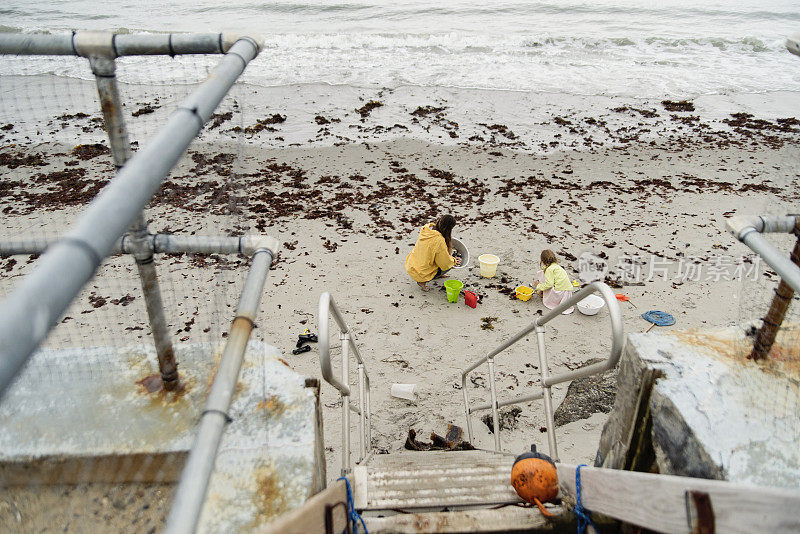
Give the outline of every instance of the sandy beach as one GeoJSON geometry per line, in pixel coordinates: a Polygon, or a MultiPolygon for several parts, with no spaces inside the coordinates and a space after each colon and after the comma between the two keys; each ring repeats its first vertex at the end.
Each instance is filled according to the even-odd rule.
{"type": "MultiPolygon", "coordinates": [[[[318,352],[291,355],[298,333],[316,330],[317,303],[321,292],[330,291],[355,334],[372,381],[373,448],[390,452],[400,451],[410,428],[426,441],[430,432],[445,433],[448,424],[465,425],[459,372],[534,320],[544,309],[538,296],[524,303],[512,297],[516,285],[532,285],[542,248],[553,249],[572,278],[580,279],[579,256],[589,252],[607,261],[610,270],[602,277],[631,299],[621,306],[627,333],[646,330],[642,312],[656,308],[675,315],[677,328],[724,326],[738,320],[757,318],[763,308],[750,289],[776,278],[747,256],[749,251],[724,231],[724,219],[735,214],[786,213],[796,210],[800,159],[796,96],[760,95],[705,97],[687,101],[624,101],[619,98],[533,95],[524,93],[438,89],[363,90],[300,86],[291,95],[286,88],[260,89],[257,95],[238,90],[183,159],[148,210],[151,231],[200,234],[260,232],[282,240],[283,250],[268,279],[255,336],[281,349],[288,364],[305,375],[320,377],[318,352]],[[472,261],[465,268],[449,273],[483,298],[476,309],[448,302],[438,282],[425,294],[404,272],[403,261],[414,245],[419,227],[446,212],[458,219],[453,235],[468,245],[472,261]],[[501,258],[495,278],[481,278],[476,257],[487,252],[501,258]],[[417,383],[418,399],[413,403],[390,397],[392,383],[417,383]]],[[[1,130],[3,238],[55,236],[104,182],[113,168],[107,149],[76,149],[77,144],[108,143],[90,121],[100,115],[86,103],[86,117],[52,118],[57,135],[32,137],[17,124],[1,130]]],[[[246,268],[245,258],[203,258],[184,256],[158,259],[170,321],[178,340],[223,340],[246,268]]],[[[48,345],[135,344],[148,341],[149,333],[135,270],[128,258],[114,258],[103,268],[48,341],[48,345]]],[[[555,319],[546,330],[551,373],[558,373],[607,356],[610,344],[607,310],[593,317],[574,313],[555,319]]],[[[533,335],[497,357],[497,379],[501,398],[530,391],[539,379],[533,335]]],[[[557,428],[561,460],[592,463],[606,414],[600,412],[557,428]]],[[[523,404],[514,428],[500,432],[504,449],[518,454],[533,443],[546,450],[542,402],[523,404]]],[[[335,389],[323,383],[322,394],[329,480],[340,471],[341,424],[335,389]]],[[[129,113],[150,104],[156,110],[130,118],[133,139],[142,142],[166,115],[171,99],[140,93],[129,113]]],[[[0,259],[0,294],[8,292],[33,263],[20,257],[0,259]]],[[[489,400],[484,366],[467,383],[474,401],[489,400]]],[[[487,427],[474,416],[475,447],[491,448],[494,440],[487,427]]],[[[554,405],[562,403],[567,385],[554,388],[554,405]]]]}

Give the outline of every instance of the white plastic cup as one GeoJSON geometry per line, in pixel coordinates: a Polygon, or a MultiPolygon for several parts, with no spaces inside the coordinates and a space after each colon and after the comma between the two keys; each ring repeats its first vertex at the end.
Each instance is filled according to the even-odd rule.
{"type": "Polygon", "coordinates": [[[417,386],[416,384],[410,384],[396,383],[391,386],[391,396],[407,400],[412,401],[416,400],[415,393],[417,386]]]}
{"type": "Polygon", "coordinates": [[[499,262],[500,258],[492,254],[483,254],[478,257],[479,262],[480,266],[480,273],[482,277],[491,278],[496,274],[496,269],[499,262]]]}

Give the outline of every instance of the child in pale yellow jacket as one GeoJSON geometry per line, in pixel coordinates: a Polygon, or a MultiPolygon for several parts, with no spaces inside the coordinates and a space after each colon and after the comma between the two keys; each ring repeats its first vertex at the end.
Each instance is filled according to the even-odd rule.
{"type": "Polygon", "coordinates": [[[442,275],[451,268],[460,264],[459,260],[450,255],[451,247],[450,241],[452,229],[455,225],[455,219],[450,215],[443,215],[437,222],[424,225],[420,230],[419,236],[414,248],[405,260],[405,268],[409,275],[424,291],[428,291],[427,282],[442,275]]]}
{"type": "MultiPolygon", "coordinates": [[[[552,250],[547,249],[541,252],[540,260],[541,270],[537,272],[538,285],[534,288],[542,295],[543,304],[549,309],[553,309],[570,298],[573,291],[574,287],[567,273],[557,262],[557,258],[555,254],[552,250]]],[[[570,315],[574,310],[573,306],[561,313],[570,315]]]]}

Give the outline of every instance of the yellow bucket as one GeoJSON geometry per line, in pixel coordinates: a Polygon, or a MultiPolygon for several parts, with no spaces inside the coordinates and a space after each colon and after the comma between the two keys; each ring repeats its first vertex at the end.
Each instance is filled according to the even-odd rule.
{"type": "Polygon", "coordinates": [[[516,288],[515,293],[516,297],[520,300],[525,301],[529,300],[533,294],[533,289],[527,286],[521,285],[516,288]]]}

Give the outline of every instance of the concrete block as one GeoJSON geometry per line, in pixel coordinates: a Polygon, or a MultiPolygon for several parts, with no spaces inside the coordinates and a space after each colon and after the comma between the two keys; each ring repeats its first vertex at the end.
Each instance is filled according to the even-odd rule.
{"type": "MultiPolygon", "coordinates": [[[[75,348],[58,350],[46,349],[36,354],[5,396],[0,407],[0,487],[14,485],[141,482],[146,484],[178,481],[222,351],[207,344],[175,344],[183,388],[180,392],[148,391],[147,385],[158,370],[156,357],[152,346],[75,348]]],[[[278,349],[257,341],[249,342],[230,412],[232,421],[226,429],[201,520],[201,532],[217,532],[254,528],[301,504],[324,485],[325,476],[323,448],[317,438],[321,433],[318,409],[319,384],[293,371],[280,357],[278,349]]]]}
{"type": "Polygon", "coordinates": [[[747,359],[752,344],[751,327],[735,327],[713,330],[630,335],[620,365],[617,400],[604,429],[595,465],[620,469],[646,470],[655,466],[660,473],[727,480],[759,485],[794,488],[800,486],[800,328],[786,325],[782,330],[769,360],[757,363],[747,359]]]}

